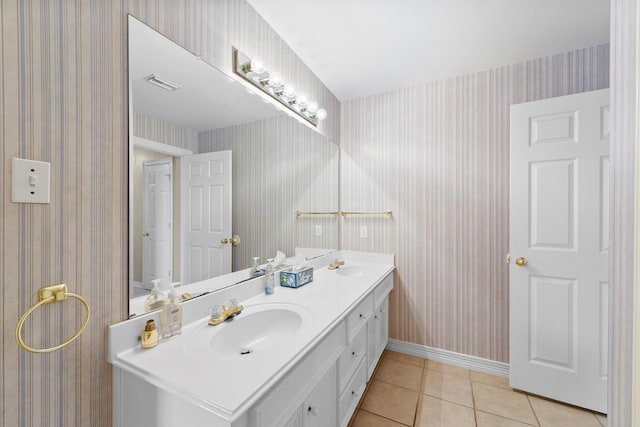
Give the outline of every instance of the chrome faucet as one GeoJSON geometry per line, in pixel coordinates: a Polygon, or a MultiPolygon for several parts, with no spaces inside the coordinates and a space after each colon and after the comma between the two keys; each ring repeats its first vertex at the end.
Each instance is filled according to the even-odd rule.
{"type": "Polygon", "coordinates": [[[334,262],[330,263],[328,267],[329,270],[334,270],[345,264],[345,261],[343,260],[338,261],[340,260],[335,259],[334,262]]]}
{"type": "Polygon", "coordinates": [[[238,300],[234,298],[230,300],[229,304],[230,308],[227,308],[223,305],[217,305],[213,307],[211,319],[209,320],[208,325],[215,326],[228,320],[232,319],[236,316],[240,314],[243,309],[243,306],[238,304],[238,300]]]}

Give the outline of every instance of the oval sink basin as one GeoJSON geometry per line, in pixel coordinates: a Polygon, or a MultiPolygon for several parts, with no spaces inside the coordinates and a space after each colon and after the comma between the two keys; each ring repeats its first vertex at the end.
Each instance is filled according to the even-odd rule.
{"type": "Polygon", "coordinates": [[[208,357],[234,358],[260,354],[276,348],[281,344],[304,333],[310,324],[312,317],[310,312],[304,307],[292,304],[280,303],[268,303],[249,306],[245,306],[242,312],[233,319],[216,326],[203,325],[197,328],[189,336],[186,345],[189,352],[206,353],[208,357]]]}
{"type": "Polygon", "coordinates": [[[335,270],[336,274],[346,277],[360,277],[363,275],[363,271],[361,267],[357,266],[353,266],[346,265],[348,266],[342,266],[338,268],[335,270]]]}

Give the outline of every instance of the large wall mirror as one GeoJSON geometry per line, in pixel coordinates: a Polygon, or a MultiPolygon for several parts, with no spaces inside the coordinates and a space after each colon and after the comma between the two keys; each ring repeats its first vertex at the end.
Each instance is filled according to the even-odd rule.
{"type": "Polygon", "coordinates": [[[331,215],[296,215],[296,211],[325,212],[338,211],[338,146],[314,130],[274,106],[232,76],[216,68],[133,17],[129,17],[130,151],[130,298],[144,297],[152,287],[151,280],[160,279],[161,288],[166,288],[170,282],[194,283],[222,274],[249,268],[253,257],[260,257],[261,263],[281,251],[292,257],[296,248],[338,249],[338,219],[331,215]]]}

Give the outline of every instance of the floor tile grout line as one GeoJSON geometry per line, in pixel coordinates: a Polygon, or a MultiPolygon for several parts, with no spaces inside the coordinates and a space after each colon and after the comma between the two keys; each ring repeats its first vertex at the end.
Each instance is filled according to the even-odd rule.
{"type": "Polygon", "coordinates": [[[535,418],[538,425],[539,427],[541,424],[541,423],[537,413],[536,412],[531,401],[530,396],[528,393],[524,393],[526,397],[530,407],[533,413],[535,418]]]}
{"type": "Polygon", "coordinates": [[[365,412],[392,422],[398,424],[409,427],[414,427],[410,425],[404,423],[385,416],[377,413],[375,413],[365,409],[360,409],[359,411],[365,412]]]}
{"type": "Polygon", "coordinates": [[[425,368],[421,369],[421,374],[419,390],[418,401],[415,410],[414,409],[413,426],[415,427],[418,419],[418,410],[421,409],[422,401],[422,397],[424,376],[424,369],[425,368]]]}
{"type": "Polygon", "coordinates": [[[514,419],[514,418],[507,417],[503,415],[495,414],[494,413],[479,409],[475,409],[475,411],[480,412],[496,417],[504,419],[510,421],[518,422],[518,423],[533,427],[540,427],[540,425],[533,425],[523,421],[514,419]]]}

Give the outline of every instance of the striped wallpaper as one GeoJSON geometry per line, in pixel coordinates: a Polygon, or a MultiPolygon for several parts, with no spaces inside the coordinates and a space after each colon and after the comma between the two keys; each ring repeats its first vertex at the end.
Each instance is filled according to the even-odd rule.
{"type": "MultiPolygon", "coordinates": [[[[60,0],[1,0],[0,5],[0,77],[2,81],[0,121],[0,174],[2,181],[0,196],[0,275],[2,346],[0,353],[0,426],[110,426],[112,422],[112,391],[111,370],[106,360],[107,326],[127,317],[128,243],[127,168],[128,164],[127,81],[127,12],[132,14],[222,69],[230,69],[230,52],[232,43],[251,55],[258,52],[328,110],[329,116],[319,130],[332,141],[338,141],[340,103],[244,0],[118,0],[110,1],[60,0]],[[19,315],[36,301],[38,289],[47,284],[66,282],[71,290],[84,296],[92,306],[92,321],[80,339],[62,350],[48,354],[36,355],[19,351],[13,333],[19,315]],[[10,166],[13,156],[51,162],[51,203],[47,205],[13,204],[10,200],[10,166]]],[[[27,342],[35,346],[57,344],[74,333],[82,315],[78,303],[68,301],[38,310],[24,327],[27,342]]]]}
{"type": "Polygon", "coordinates": [[[504,261],[509,242],[509,108],[511,104],[609,87],[609,45],[602,45],[351,101],[342,104],[341,143],[341,209],[346,210],[394,210],[394,219],[378,216],[344,218],[342,225],[342,249],[395,252],[397,266],[396,285],[390,301],[390,338],[505,362],[508,361],[508,268],[504,261]],[[368,226],[368,239],[360,239],[360,226],[368,226]]]}

